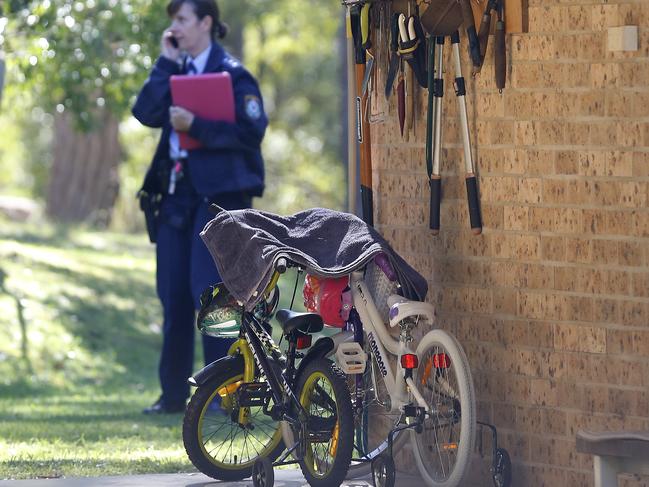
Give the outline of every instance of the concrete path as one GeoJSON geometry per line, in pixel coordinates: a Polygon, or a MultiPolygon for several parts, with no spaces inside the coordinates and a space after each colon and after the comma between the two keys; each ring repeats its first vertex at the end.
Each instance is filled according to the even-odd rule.
{"type": "MultiPolygon", "coordinates": [[[[99,477],[70,478],[23,480],[0,480],[0,487],[215,487],[219,486],[238,487],[251,487],[253,482],[249,479],[243,481],[229,482],[217,481],[199,473],[191,473],[189,474],[161,474],[99,477]]],[[[275,487],[298,487],[309,486],[299,470],[275,470],[275,487]]],[[[423,481],[418,477],[397,473],[396,487],[417,487],[423,485],[423,481]]],[[[371,477],[368,476],[358,480],[348,480],[343,483],[343,487],[373,487],[371,477]]]]}

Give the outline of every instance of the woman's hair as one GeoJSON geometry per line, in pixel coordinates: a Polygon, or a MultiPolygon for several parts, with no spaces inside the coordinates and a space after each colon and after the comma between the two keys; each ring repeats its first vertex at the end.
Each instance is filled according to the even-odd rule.
{"type": "Polygon", "coordinates": [[[213,38],[223,39],[229,30],[227,24],[220,21],[219,10],[215,0],[171,0],[167,6],[167,12],[170,17],[174,16],[185,2],[191,5],[197,17],[202,20],[206,16],[210,16],[212,20],[211,34],[213,38]]]}

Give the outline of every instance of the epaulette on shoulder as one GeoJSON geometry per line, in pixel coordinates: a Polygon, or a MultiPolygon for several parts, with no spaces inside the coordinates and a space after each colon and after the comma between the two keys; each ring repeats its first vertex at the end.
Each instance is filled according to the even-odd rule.
{"type": "Polygon", "coordinates": [[[239,60],[227,54],[224,58],[223,62],[225,66],[231,69],[234,69],[239,68],[242,66],[239,60]]]}

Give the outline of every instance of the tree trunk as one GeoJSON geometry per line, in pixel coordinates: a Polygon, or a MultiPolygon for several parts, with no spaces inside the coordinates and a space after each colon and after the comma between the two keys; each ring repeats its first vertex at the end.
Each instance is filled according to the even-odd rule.
{"type": "Polygon", "coordinates": [[[119,121],[110,114],[100,114],[95,128],[88,133],[80,132],[75,126],[71,114],[65,113],[56,116],[54,124],[53,158],[46,198],[46,209],[48,216],[57,221],[66,222],[85,222],[95,225],[104,226],[109,223],[112,211],[119,190],[118,166],[122,155],[118,137],[119,121]]]}

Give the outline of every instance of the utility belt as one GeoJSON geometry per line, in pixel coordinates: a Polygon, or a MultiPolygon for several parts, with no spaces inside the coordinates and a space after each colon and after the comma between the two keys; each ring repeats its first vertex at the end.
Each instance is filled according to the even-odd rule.
{"type": "Polygon", "coordinates": [[[155,244],[157,235],[157,230],[160,214],[160,209],[163,197],[172,194],[187,193],[194,190],[189,182],[189,168],[186,157],[173,160],[169,159],[159,160],[157,164],[149,168],[142,188],[138,193],[140,208],[144,213],[148,235],[151,242],[155,244]]]}

